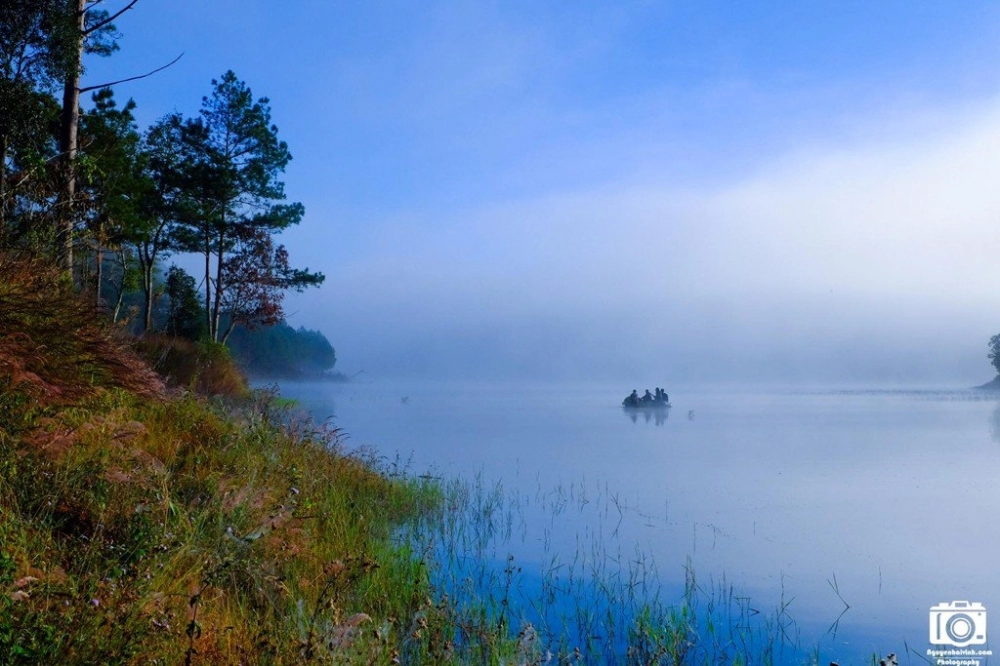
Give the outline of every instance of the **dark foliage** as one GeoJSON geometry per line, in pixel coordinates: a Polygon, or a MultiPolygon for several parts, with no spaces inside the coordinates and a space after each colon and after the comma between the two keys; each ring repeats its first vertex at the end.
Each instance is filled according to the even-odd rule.
{"type": "Polygon", "coordinates": [[[199,299],[194,277],[190,275],[177,266],[171,266],[167,273],[166,282],[166,294],[168,298],[167,320],[166,329],[170,335],[194,341],[204,337],[207,333],[204,312],[199,299]]]}
{"type": "Polygon", "coordinates": [[[284,322],[273,326],[251,330],[241,327],[235,329],[227,342],[237,361],[252,375],[264,377],[299,378],[320,376],[330,372],[336,363],[335,349],[321,332],[300,328],[296,330],[284,322]]]}
{"type": "Polygon", "coordinates": [[[994,368],[1000,373],[1000,333],[991,337],[988,344],[989,350],[987,356],[990,360],[994,368]]]}

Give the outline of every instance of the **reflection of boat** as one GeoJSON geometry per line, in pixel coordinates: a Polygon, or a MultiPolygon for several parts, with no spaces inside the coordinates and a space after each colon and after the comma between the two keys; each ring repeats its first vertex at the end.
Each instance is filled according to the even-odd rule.
{"type": "Polygon", "coordinates": [[[623,402],[622,411],[626,417],[632,421],[632,423],[637,423],[641,417],[645,423],[655,422],[657,426],[663,425],[669,417],[671,404],[665,400],[642,402],[636,405],[623,402]]]}
{"type": "Polygon", "coordinates": [[[627,410],[663,410],[671,408],[672,406],[669,402],[659,400],[631,402],[626,398],[622,403],[622,407],[627,410]]]}

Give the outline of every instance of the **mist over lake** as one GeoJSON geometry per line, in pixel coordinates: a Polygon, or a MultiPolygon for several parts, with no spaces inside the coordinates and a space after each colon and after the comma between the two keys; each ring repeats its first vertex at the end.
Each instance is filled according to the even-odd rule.
{"type": "Polygon", "coordinates": [[[625,391],[614,385],[495,383],[359,383],[283,383],[281,391],[321,419],[329,416],[347,434],[350,447],[372,447],[391,464],[405,466],[411,474],[485,479],[526,498],[561,495],[571,506],[555,520],[536,507],[521,512],[524,537],[505,546],[526,572],[538,572],[551,550],[570,558],[582,539],[598,541],[602,549],[626,560],[641,551],[654,559],[665,596],[679,598],[688,562],[701,581],[726,581],[763,613],[786,602],[796,648],[783,656],[793,664],[818,646],[823,659],[861,663],[873,654],[904,653],[906,644],[922,651],[927,639],[929,608],[944,601],[973,600],[989,607],[1000,604],[1000,574],[991,563],[1000,548],[1000,533],[990,527],[1000,518],[1000,503],[993,488],[1000,469],[1000,404],[992,394],[969,390],[672,390],[669,414],[629,413],[618,405],[625,391]]]}
{"type": "Polygon", "coordinates": [[[0,16],[0,663],[157,663],[570,664],[983,666],[1000,622],[1000,147],[1000,4],[989,1],[730,2],[401,0],[393,3],[265,2],[258,0],[3,0],[0,16]]]}
{"type": "MultiPolygon", "coordinates": [[[[137,113],[151,121],[168,109],[195,107],[203,92],[192,84],[232,65],[275,100],[275,120],[295,154],[288,171],[288,199],[305,204],[304,223],[281,235],[297,261],[327,276],[323,290],[289,294],[284,303],[290,326],[321,330],[336,349],[338,371],[357,378],[349,384],[282,384],[282,392],[345,430],[349,442],[419,475],[498,481],[522,502],[527,540],[508,546],[526,566],[561,548],[575,550],[579,533],[617,552],[638,548],[654,557],[667,595],[678,593],[688,558],[702,580],[726,578],[764,610],[788,602],[803,644],[850,663],[927,646],[930,607],[965,599],[996,607],[1000,585],[989,557],[996,552],[998,418],[994,396],[965,389],[990,379],[986,342],[1000,330],[997,214],[1000,143],[999,14],[992,3],[689,4],[596,2],[585,6],[443,2],[321,7],[253,5],[252,12],[184,0],[178,5],[150,6],[121,43],[144,72],[178,49],[190,53],[137,113]],[[674,405],[665,419],[620,410],[625,394],[664,384],[674,405]],[[567,508],[556,519],[537,508],[565,495],[567,508]],[[220,46],[199,54],[199,42],[220,46]]],[[[115,81],[120,73],[95,59],[87,76],[115,81]]]]}

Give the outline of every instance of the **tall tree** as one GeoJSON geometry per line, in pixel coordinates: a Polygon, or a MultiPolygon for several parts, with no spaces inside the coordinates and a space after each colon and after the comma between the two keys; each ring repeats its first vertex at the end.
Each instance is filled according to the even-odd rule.
{"type": "Polygon", "coordinates": [[[32,187],[28,180],[38,181],[44,169],[38,168],[37,158],[55,150],[51,128],[53,104],[52,96],[71,68],[73,49],[73,29],[68,19],[66,0],[4,0],[0,5],[0,229],[6,230],[15,207],[15,198],[32,187]],[[19,166],[22,172],[15,178],[14,172],[19,166]]]}
{"type": "Polygon", "coordinates": [[[147,332],[151,327],[155,292],[154,285],[157,263],[174,249],[173,234],[180,220],[190,219],[194,207],[191,189],[194,180],[188,181],[189,177],[197,177],[185,165],[191,165],[191,159],[185,157],[186,144],[183,137],[184,122],[180,114],[174,113],[163,118],[150,127],[145,134],[142,148],[144,172],[139,214],[129,232],[129,240],[136,250],[141,275],[140,279],[143,298],[142,329],[147,332]]]}
{"type": "Polygon", "coordinates": [[[146,199],[155,193],[146,170],[147,156],[142,149],[142,140],[134,116],[135,103],[131,100],[119,109],[111,88],[104,88],[93,95],[94,108],[81,118],[81,143],[78,170],[79,184],[82,190],[80,198],[88,226],[88,231],[94,247],[96,271],[95,297],[98,305],[102,304],[102,288],[104,280],[104,259],[106,251],[116,251],[144,225],[143,215],[146,211],[146,199]]]}
{"type": "Polygon", "coordinates": [[[59,159],[61,183],[58,207],[57,255],[61,266],[71,272],[73,267],[73,234],[76,221],[75,208],[75,198],[77,181],[75,165],[77,156],[80,112],[81,76],[83,72],[83,58],[85,54],[107,56],[118,49],[116,41],[117,33],[113,21],[133,7],[139,0],[132,0],[113,14],[103,9],[94,9],[105,0],[63,0],[65,7],[63,14],[62,25],[70,25],[69,38],[64,38],[60,43],[69,43],[69,58],[64,68],[62,108],[59,137],[59,159]]]}
{"type": "Polygon", "coordinates": [[[302,220],[303,208],[300,203],[284,204],[284,185],[279,177],[292,157],[287,145],[278,139],[276,126],[272,124],[268,98],[254,99],[250,88],[230,70],[219,79],[212,81],[212,94],[203,98],[199,117],[185,121],[183,126],[185,169],[188,195],[195,215],[186,220],[186,232],[177,235],[186,249],[203,255],[205,276],[203,284],[209,337],[217,342],[224,333],[221,329],[225,295],[230,286],[227,281],[232,274],[225,270],[226,259],[241,240],[251,238],[255,233],[274,234],[302,220]]]}

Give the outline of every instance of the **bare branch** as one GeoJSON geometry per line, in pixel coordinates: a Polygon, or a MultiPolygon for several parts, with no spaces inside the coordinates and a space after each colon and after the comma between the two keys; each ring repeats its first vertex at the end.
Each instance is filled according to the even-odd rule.
{"type": "Polygon", "coordinates": [[[112,22],[133,7],[140,0],[131,0],[128,5],[104,20],[88,28],[84,31],[84,35],[89,35],[99,30],[112,22]]]}
{"type": "Polygon", "coordinates": [[[107,83],[80,88],[80,92],[81,94],[98,89],[113,86],[122,83],[129,82],[141,79],[146,78],[171,66],[180,60],[184,56],[184,51],[174,59],[168,63],[145,74],[131,77],[107,83]]]}

